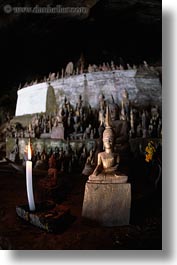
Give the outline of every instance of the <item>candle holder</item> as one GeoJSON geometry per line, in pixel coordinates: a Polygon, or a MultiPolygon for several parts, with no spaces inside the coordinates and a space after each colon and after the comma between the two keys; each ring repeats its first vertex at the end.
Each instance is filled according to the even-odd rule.
{"type": "Polygon", "coordinates": [[[45,201],[40,203],[36,203],[36,207],[35,211],[30,211],[29,206],[27,205],[16,206],[16,212],[19,217],[23,219],[27,222],[44,230],[48,232],[61,232],[67,228],[74,220],[75,219],[70,213],[70,208],[64,205],[60,204],[56,204],[55,202],[51,201],[45,201]]]}

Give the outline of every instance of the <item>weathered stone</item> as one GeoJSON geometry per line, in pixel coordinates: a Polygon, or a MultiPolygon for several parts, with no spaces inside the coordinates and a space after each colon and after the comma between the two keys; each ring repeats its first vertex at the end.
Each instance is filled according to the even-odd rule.
{"type": "Polygon", "coordinates": [[[30,86],[26,87],[22,89],[17,92],[18,95],[16,107],[16,111],[15,116],[19,116],[29,114],[45,112],[48,113],[55,113],[56,111],[56,102],[55,93],[53,87],[48,85],[47,83],[40,83],[30,86]]]}
{"type": "Polygon", "coordinates": [[[113,71],[102,72],[104,71],[87,73],[87,85],[85,86],[85,81],[84,74],[76,75],[51,81],[51,85],[54,90],[50,90],[47,94],[48,84],[44,83],[35,84],[35,85],[18,90],[18,97],[16,111],[16,116],[40,112],[54,111],[53,107],[55,106],[55,97],[59,107],[61,107],[66,96],[72,105],[77,104],[78,94],[84,95],[84,104],[89,104],[93,107],[98,107],[98,98],[101,93],[104,93],[105,99],[108,103],[112,102],[111,95],[114,97],[116,103],[120,104],[122,97],[122,91],[126,88],[129,95],[130,102],[138,106],[144,106],[149,105],[149,103],[161,106],[162,94],[162,90],[159,77],[151,74],[147,75],[144,73],[139,74],[136,70],[117,70],[113,71]]]}
{"type": "Polygon", "coordinates": [[[82,217],[87,220],[96,223],[100,224],[104,226],[119,226],[128,225],[130,217],[131,199],[131,186],[129,183],[121,184],[104,184],[87,182],[85,187],[84,202],[83,201],[82,217]]]}
{"type": "Polygon", "coordinates": [[[115,100],[115,103],[120,103],[122,96],[122,91],[125,87],[128,92],[130,101],[138,106],[147,105],[150,103],[160,105],[161,103],[161,85],[158,76],[154,77],[148,76],[148,77],[141,75],[136,76],[136,70],[115,70],[113,79],[113,71],[102,72],[93,72],[87,74],[87,89],[84,88],[84,75],[80,75],[72,76],[64,80],[64,84],[59,78],[58,82],[53,82],[52,85],[54,88],[56,96],[56,100],[57,98],[60,105],[59,101],[63,100],[65,95],[66,95],[70,102],[75,105],[78,94],[84,94],[84,102],[86,97],[92,107],[96,107],[98,103],[98,98],[101,93],[104,93],[107,102],[112,101],[110,95],[112,94],[115,100]],[[146,96],[142,98],[142,91],[146,96]],[[153,94],[150,92],[153,91],[153,94]]]}

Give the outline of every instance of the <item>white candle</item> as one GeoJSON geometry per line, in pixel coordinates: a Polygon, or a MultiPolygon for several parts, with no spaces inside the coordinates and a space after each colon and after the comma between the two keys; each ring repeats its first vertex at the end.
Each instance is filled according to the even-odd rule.
{"type": "Polygon", "coordinates": [[[30,211],[35,211],[35,205],[33,193],[33,189],[32,176],[32,161],[30,161],[31,159],[31,152],[30,141],[29,139],[28,148],[28,160],[26,162],[26,180],[27,194],[29,206],[30,211]]]}

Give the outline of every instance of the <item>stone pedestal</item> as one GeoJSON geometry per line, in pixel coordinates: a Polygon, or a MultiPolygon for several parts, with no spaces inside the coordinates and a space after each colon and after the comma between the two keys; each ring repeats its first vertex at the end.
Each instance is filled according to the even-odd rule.
{"type": "Polygon", "coordinates": [[[82,217],[86,220],[105,226],[119,226],[128,225],[130,217],[131,199],[131,185],[128,183],[123,184],[113,183],[93,183],[88,181],[86,184],[85,189],[84,199],[82,213],[82,217]]]}

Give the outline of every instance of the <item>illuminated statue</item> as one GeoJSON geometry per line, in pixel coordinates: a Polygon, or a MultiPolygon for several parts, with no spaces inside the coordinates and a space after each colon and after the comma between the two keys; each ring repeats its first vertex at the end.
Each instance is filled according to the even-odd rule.
{"type": "Polygon", "coordinates": [[[98,153],[98,160],[97,165],[92,175],[89,176],[89,181],[96,181],[110,183],[110,182],[117,183],[126,183],[128,178],[128,177],[119,172],[118,173],[118,169],[120,158],[118,153],[114,153],[113,148],[114,150],[114,133],[111,127],[110,117],[109,113],[109,109],[107,106],[106,113],[106,122],[105,120],[106,127],[103,133],[103,143],[105,151],[104,152],[98,153]]]}

